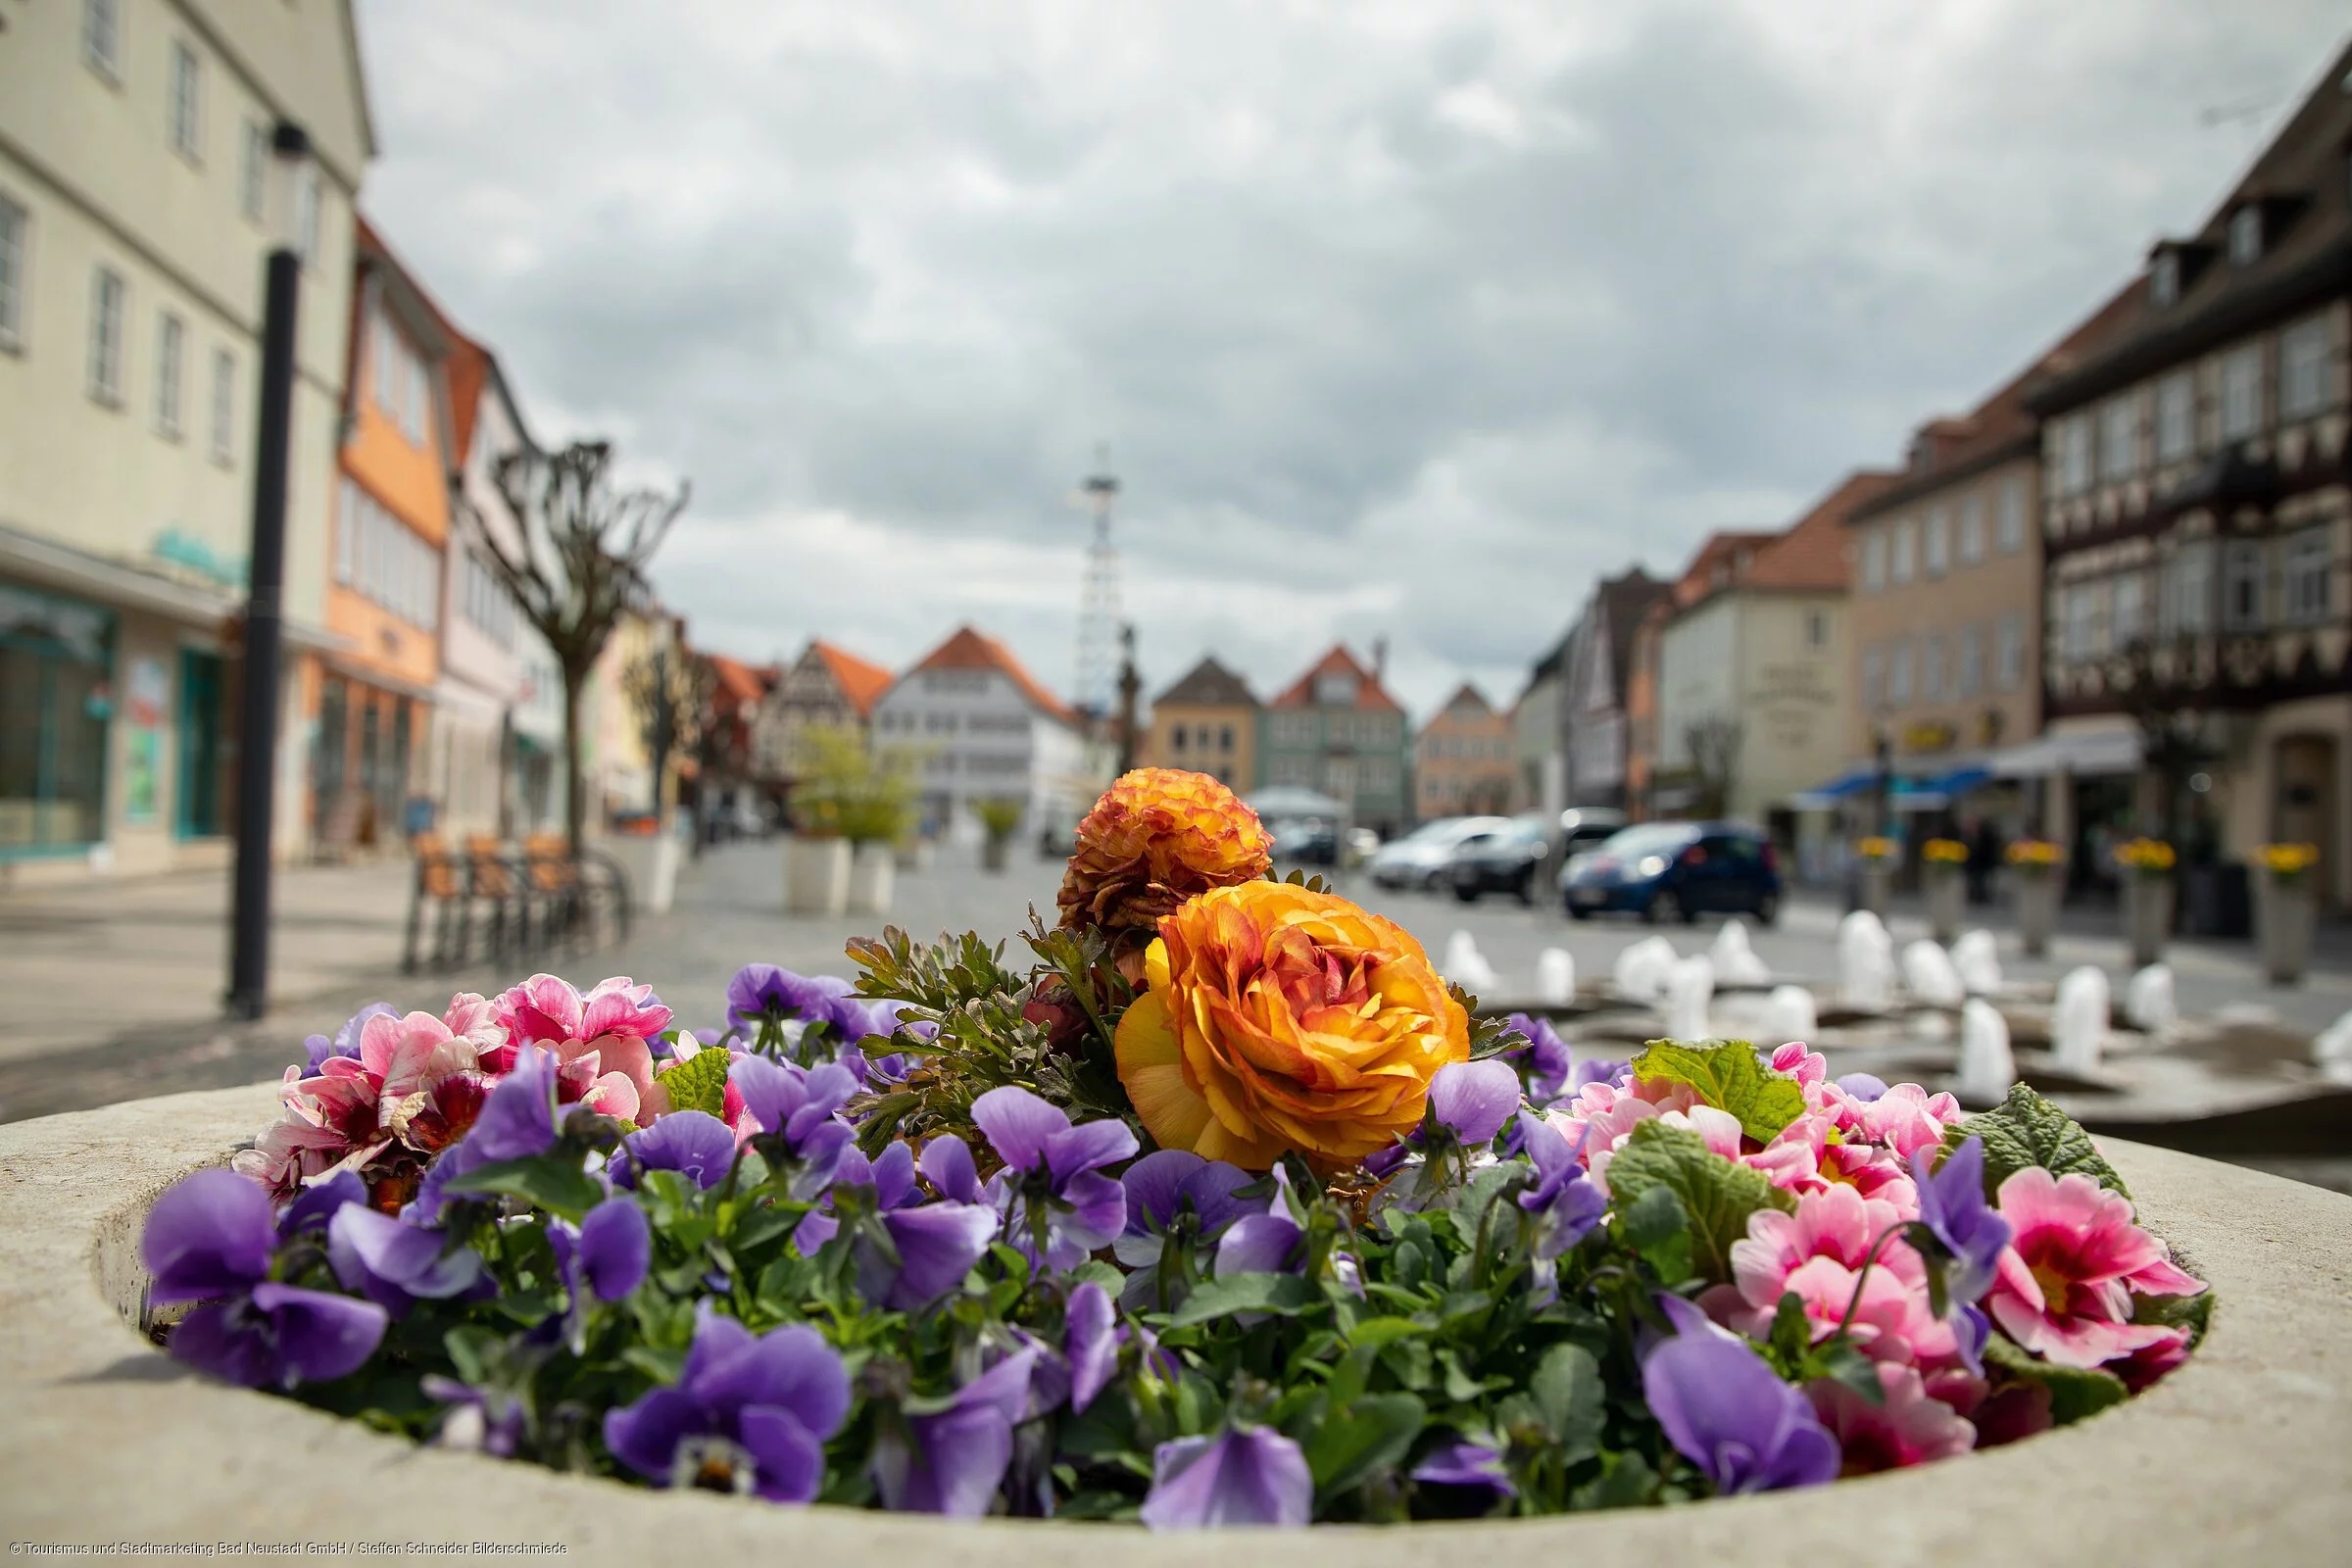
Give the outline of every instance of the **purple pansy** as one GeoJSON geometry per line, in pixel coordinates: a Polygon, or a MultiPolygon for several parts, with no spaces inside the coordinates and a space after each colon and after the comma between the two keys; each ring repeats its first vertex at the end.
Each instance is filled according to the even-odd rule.
{"type": "Polygon", "coordinates": [[[1857,1071],[1841,1075],[1836,1081],[1837,1087],[1855,1100],[1866,1103],[1878,1101],[1887,1093],[1888,1087],[1884,1080],[1870,1073],[1857,1071]]]}
{"type": "Polygon", "coordinates": [[[367,1186],[356,1173],[347,1169],[338,1169],[329,1176],[302,1189],[278,1216],[277,1229],[280,1240],[288,1240],[314,1228],[323,1230],[342,1207],[351,1203],[366,1203],[367,1186]]]}
{"type": "Polygon", "coordinates": [[[803,976],[773,964],[756,963],[744,966],[730,981],[727,994],[729,1023],[737,1030],[756,1037],[760,1029],[795,1019],[807,1025],[804,1041],[820,1028],[829,1030],[834,1046],[851,1045],[870,1034],[888,1034],[894,1029],[902,1004],[888,1001],[869,1003],[856,997],[850,981],[831,975],[803,976]]]}
{"type": "Polygon", "coordinates": [[[1477,1149],[1491,1142],[1521,1104],[1522,1088],[1518,1072],[1506,1061],[1498,1058],[1449,1063],[1439,1068],[1430,1083],[1428,1108],[1438,1125],[1445,1127],[1464,1148],[1477,1149]]]}
{"type": "Polygon", "coordinates": [[[737,1147],[735,1137],[721,1120],[698,1109],[681,1109],[661,1117],[650,1127],[627,1136],[623,1144],[627,1158],[614,1161],[611,1171],[616,1184],[633,1190],[646,1170],[669,1170],[687,1176],[705,1191],[723,1181],[734,1162],[737,1147]]]}
{"type": "Polygon", "coordinates": [[[1159,1150],[1133,1162],[1119,1179],[1127,1197],[1124,1228],[1112,1244],[1118,1260],[1130,1269],[1121,1298],[1140,1311],[1172,1305],[1159,1298],[1163,1270],[1175,1263],[1180,1276],[1195,1248],[1213,1244],[1231,1223],[1250,1212],[1250,1204],[1232,1196],[1256,1178],[1229,1163],[1208,1160],[1187,1150],[1159,1150]]]}
{"type": "Polygon", "coordinates": [[[715,1313],[706,1301],[698,1310],[695,1336],[677,1384],[650,1391],[634,1404],[607,1412],[603,1428],[607,1445],[618,1459],[656,1484],[755,1494],[773,1502],[804,1503],[815,1498],[823,1482],[825,1442],[841,1429],[851,1402],[850,1379],[840,1356],[812,1327],[787,1324],[756,1338],[744,1325],[715,1313]]]}
{"type": "Polygon", "coordinates": [[[361,1035],[368,1020],[376,1015],[400,1017],[399,1009],[386,1003],[374,1002],[365,1005],[341,1026],[332,1038],[317,1034],[306,1037],[307,1069],[302,1076],[307,1078],[320,1075],[326,1060],[337,1057],[359,1060],[361,1035]]]}
{"type": "Polygon", "coordinates": [[[328,1260],[339,1282],[380,1305],[394,1318],[402,1317],[418,1298],[443,1299],[466,1293],[482,1281],[482,1259],[470,1247],[446,1251],[449,1237],[354,1203],[339,1208],[328,1223],[328,1260]]]}
{"type": "MultiPolygon", "coordinates": [[[[893,1310],[919,1310],[961,1283],[998,1234],[996,1211],[978,1201],[925,1201],[915,1182],[915,1158],[906,1145],[896,1142],[872,1162],[854,1148],[846,1153],[823,1206],[802,1218],[794,1240],[806,1256],[837,1236],[848,1215],[860,1295],[893,1310]]],[[[953,1137],[942,1137],[925,1148],[924,1172],[943,1191],[979,1196],[968,1150],[953,1137]]]]}
{"type": "Polygon", "coordinates": [[[613,1196],[589,1210],[576,1228],[559,1220],[549,1226],[549,1239],[556,1251],[559,1273],[578,1304],[581,1287],[598,1299],[612,1303],[625,1298],[644,1280],[651,1263],[651,1225],[643,1209],[628,1196],[613,1196]]]}
{"type": "Polygon", "coordinates": [[[557,1141],[559,1122],[556,1097],[558,1062],[555,1053],[539,1046],[520,1047],[513,1069],[492,1090],[466,1136],[436,1158],[425,1172],[410,1216],[422,1225],[436,1223],[445,1200],[447,1183],[481,1167],[546,1153],[557,1141]]]}
{"type": "Polygon", "coordinates": [[[1822,1426],[1805,1395],[1782,1380],[1745,1341],[1716,1327],[1692,1304],[1676,1298],[1662,1298],[1679,1332],[1656,1341],[1642,1362],[1643,1396],[1675,1447],[1706,1476],[1718,1493],[1729,1494],[1822,1484],[1838,1477],[1842,1459],[1837,1440],[1822,1426]]]}
{"type": "Polygon", "coordinates": [[[441,1375],[427,1373],[419,1382],[423,1394],[447,1406],[435,1442],[444,1448],[483,1452],[501,1459],[514,1456],[528,1424],[521,1400],[512,1393],[473,1386],[441,1375]]]}
{"type": "Polygon", "coordinates": [[[1126,1216],[1125,1191],[1117,1180],[1101,1173],[1101,1167],[1132,1156],[1139,1146],[1126,1122],[1106,1118],[1073,1126],[1065,1110],[1015,1085],[989,1091],[972,1102],[971,1116],[1005,1167],[989,1183],[988,1196],[1004,1217],[1005,1239],[1032,1260],[1054,1268],[1072,1268],[1122,1232],[1126,1216]]]}
{"type": "Polygon", "coordinates": [[[1032,1347],[1012,1353],[957,1391],[945,1410],[907,1418],[906,1435],[889,1434],[876,1446],[871,1471],[886,1507],[893,1510],[933,1513],[961,1518],[979,1518],[989,1511],[1012,1456],[1014,1426],[1028,1415],[1030,1382],[1040,1352],[1032,1347]]]}
{"type": "Polygon", "coordinates": [[[1527,1038],[1528,1045],[1510,1054],[1523,1077],[1528,1098],[1539,1103],[1547,1103],[1569,1092],[1568,1079],[1574,1065],[1571,1051],[1548,1020],[1521,1012],[1511,1014],[1506,1021],[1509,1027],[1527,1038]]]}
{"type": "Polygon", "coordinates": [[[794,1163],[793,1196],[805,1201],[813,1198],[832,1180],[843,1154],[854,1139],[854,1130],[835,1113],[858,1092],[858,1078],[848,1069],[831,1061],[808,1069],[754,1054],[737,1055],[730,1067],[723,1101],[726,1122],[744,1137],[757,1139],[763,1154],[773,1160],[794,1163]]]}
{"type": "Polygon", "coordinates": [[[1502,1497],[1516,1492],[1499,1451],[1491,1446],[1465,1439],[1443,1444],[1429,1452],[1410,1474],[1414,1481],[1429,1485],[1482,1490],[1502,1497]]]}
{"type": "Polygon", "coordinates": [[[151,1209],[142,1239],[142,1256],[153,1278],[149,1298],[155,1304],[201,1302],[172,1332],[168,1347],[175,1358],[226,1380],[255,1387],[328,1381],[353,1373],[372,1353],[385,1332],[389,1314],[374,1302],[276,1283],[268,1278],[278,1235],[269,1198],[257,1184],[231,1170],[217,1168],[194,1173],[164,1194],[151,1209]]]}
{"type": "Polygon", "coordinates": [[[1261,1427],[1163,1442],[1154,1449],[1152,1485],[1141,1508],[1141,1520],[1153,1531],[1257,1525],[1299,1526],[1308,1523],[1313,1499],[1313,1479],[1298,1444],[1271,1428],[1261,1427]]]}
{"type": "Polygon", "coordinates": [[[1534,1250],[1537,1259],[1549,1262],[1579,1243],[1598,1224],[1606,1208],[1606,1200],[1589,1179],[1580,1159],[1584,1132],[1574,1146],[1550,1123],[1538,1116],[1521,1115],[1518,1127],[1518,1138],[1537,1174],[1536,1182],[1518,1196],[1519,1206],[1538,1221],[1534,1250]]]}
{"type": "Polygon", "coordinates": [[[1264,1210],[1237,1219],[1224,1230],[1217,1249],[1215,1270],[1219,1276],[1247,1273],[1293,1272],[1304,1264],[1300,1254],[1306,1231],[1294,1215],[1287,1170],[1278,1164],[1273,1171],[1274,1191],[1264,1210]]]}
{"type": "Polygon", "coordinates": [[[1953,1302],[1973,1305],[1991,1287],[2001,1255],[2013,1237],[2012,1224],[1985,1201],[1984,1191],[1984,1146],[1981,1138],[1970,1136],[1936,1166],[1936,1145],[1924,1146],[1912,1154],[1910,1163],[1919,1201],[1919,1223],[1933,1240],[1927,1250],[1944,1259],[1944,1287],[1953,1302]]]}
{"type": "Polygon", "coordinates": [[[1066,1307],[1063,1354],[1070,1368],[1070,1408],[1083,1412],[1108,1382],[1117,1366],[1116,1309],[1107,1291],[1099,1283],[1087,1280],[1071,1292],[1066,1307]]]}

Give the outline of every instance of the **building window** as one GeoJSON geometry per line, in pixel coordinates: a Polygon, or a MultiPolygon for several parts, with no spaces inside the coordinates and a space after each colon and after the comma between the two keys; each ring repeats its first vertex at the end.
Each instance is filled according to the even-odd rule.
{"type": "Polygon", "coordinates": [[[2260,343],[2248,343],[2225,356],[2221,365],[2221,385],[2222,440],[2229,441],[2242,439],[2258,432],[2262,422],[2261,398],[2262,359],[2260,343]]]}
{"type": "Polygon", "coordinates": [[[2232,265],[2243,267],[2254,262],[2262,255],[2264,238],[2261,208],[2250,204],[2241,207],[2231,216],[2228,228],[2228,253],[2232,265]]]}
{"type": "Polygon", "coordinates": [[[2110,645],[2119,652],[2143,636],[2143,623],[2145,591],[2143,575],[2135,572],[2121,576],[2113,583],[2110,634],[2110,645]]]}
{"type": "Polygon", "coordinates": [[[1984,652],[1982,630],[1977,624],[1971,623],[1963,628],[1959,636],[1958,665],[1955,674],[1955,696],[1961,699],[1973,698],[1982,691],[1984,652]]]}
{"type": "Polygon", "coordinates": [[[1921,641],[1920,694],[1922,701],[1931,704],[1942,701],[1945,695],[1943,687],[1944,665],[1944,639],[1940,636],[1928,636],[1921,641]]]}
{"type": "Polygon", "coordinates": [[[96,606],[0,582],[0,622],[10,633],[0,641],[0,855],[82,846],[105,839],[109,687],[114,668],[114,613],[96,606]]]}
{"type": "Polygon", "coordinates": [[[1806,621],[1807,645],[1814,650],[1820,650],[1828,646],[1830,635],[1829,618],[1825,611],[1815,610],[1807,612],[1806,621]]]}
{"type": "Polygon", "coordinates": [[[82,23],[82,52],[85,63],[111,83],[121,84],[121,24],[120,0],[84,0],[82,23]]]}
{"type": "Polygon", "coordinates": [[[125,285],[121,275],[102,266],[94,270],[89,339],[88,384],[90,396],[108,406],[120,406],[122,394],[125,298],[125,285]]]}
{"type": "Polygon", "coordinates": [[[2184,370],[2167,377],[2157,387],[2156,457],[2159,464],[2180,461],[2192,455],[2194,444],[2194,385],[2192,372],[2184,370]]]}
{"type": "Polygon", "coordinates": [[[2281,420],[2303,417],[2326,411],[2333,401],[2330,395],[2327,318],[2317,317],[2290,325],[2281,335],[2278,405],[2281,420]]]}
{"type": "Polygon", "coordinates": [[[2167,572],[2167,586],[2161,606],[2166,632],[2175,635],[2197,635],[2209,630],[2212,624],[2212,546],[2208,543],[2185,545],[2175,554],[2167,572]]]}
{"type": "Polygon", "coordinates": [[[1890,579],[1894,584],[1910,583],[1915,573],[1917,544],[1916,523],[1907,517],[1894,524],[1892,532],[1890,579]]]}
{"type": "Polygon", "coordinates": [[[2089,659],[2099,651],[2096,641],[2097,626],[2095,589],[2092,585],[2079,584],[2065,590],[2062,601],[2061,646],[2064,656],[2071,661],[2089,659]]]}
{"type": "Polygon", "coordinates": [[[1906,640],[1894,643],[1889,650],[1886,696],[1888,705],[1897,708],[1908,705],[1912,696],[1912,660],[1910,643],[1906,640]]]}
{"type": "Polygon", "coordinates": [[[2263,624],[2264,550],[2260,542],[2236,541],[2228,546],[2224,564],[2223,623],[2226,630],[2245,630],[2258,628],[2263,624]]]}
{"type": "Polygon", "coordinates": [[[1884,695],[1884,659],[1880,649],[1873,647],[1863,651],[1861,661],[1862,701],[1866,710],[1875,710],[1881,705],[1884,695]]]}
{"type": "Polygon", "coordinates": [[[2289,538],[2284,545],[2284,590],[2286,618],[2294,623],[2325,620],[2328,614],[2333,562],[2329,529],[2322,527],[2305,530],[2289,538]]]}
{"type": "Polygon", "coordinates": [[[2024,684],[2026,645],[2023,614],[2012,612],[2002,615],[1997,623],[1996,677],[2002,691],[2015,691],[2024,684]]]}
{"type": "Polygon", "coordinates": [[[217,348],[213,354],[210,403],[211,454],[215,461],[227,466],[233,460],[235,358],[227,348],[217,348]]]}
{"type": "Polygon", "coordinates": [[[1863,591],[1873,593],[1883,590],[1886,584],[1886,538],[1883,530],[1873,529],[1863,536],[1861,551],[1861,570],[1863,591]]]}
{"type": "Polygon", "coordinates": [[[240,210],[248,220],[258,224],[264,222],[267,173],[271,153],[270,133],[260,122],[245,121],[240,170],[240,210]]]}
{"type": "Polygon", "coordinates": [[[1958,528],[1958,555],[1963,564],[1981,563],[1984,555],[1984,506],[1981,493],[1971,493],[1960,502],[1958,528]]]}
{"type": "Polygon", "coordinates": [[[1998,498],[1998,547],[2003,554],[2014,554],[2023,549],[2026,535],[2026,482],[2023,475],[2011,474],[2003,481],[1998,498]]]}
{"type": "Polygon", "coordinates": [[[1943,577],[1949,567],[1949,514],[1940,505],[1930,512],[1925,520],[1925,563],[1927,575],[1932,578],[1943,577]]]}
{"type": "Polygon", "coordinates": [[[426,631],[437,629],[440,593],[440,553],[377,503],[366,490],[347,479],[342,490],[342,515],[338,520],[335,561],[337,580],[399,617],[426,631]]]}
{"type": "Polygon", "coordinates": [[[24,341],[27,264],[29,252],[29,220],[25,208],[0,195],[0,349],[20,349],[24,341]]]}
{"type": "Polygon", "coordinates": [[[1170,730],[1170,750],[1176,754],[1181,754],[1185,751],[1189,732],[1187,726],[1178,723],[1170,730]]]}
{"type": "Polygon", "coordinates": [[[2157,257],[2151,267],[2150,290],[2153,303],[2160,307],[2170,305],[2178,298],[2180,290],[2180,264],[2177,252],[2167,251],[2157,257]]]}
{"type": "Polygon", "coordinates": [[[2101,410],[2099,428],[2099,458],[2101,478],[2108,480],[2126,480],[2137,471],[2136,412],[2132,398],[2127,395],[2110,400],[2101,410]]]}
{"type": "Polygon", "coordinates": [[[169,135],[173,150],[192,162],[201,161],[201,70],[198,58],[185,42],[176,39],[172,43],[169,96],[169,135]]]}
{"type": "Polygon", "coordinates": [[[2089,487],[2092,475],[2092,431],[2087,416],[2079,415],[2058,422],[2054,436],[2058,449],[2058,491],[2063,497],[2079,494],[2089,487]]]}
{"type": "Polygon", "coordinates": [[[1226,725],[1221,728],[1219,734],[1219,750],[1224,753],[1232,753],[1236,748],[1236,730],[1232,725],[1226,725]]]}
{"type": "Polygon", "coordinates": [[[166,310],[159,315],[157,352],[156,419],[158,431],[170,438],[177,439],[181,428],[182,366],[184,347],[184,323],[173,314],[166,310]]]}

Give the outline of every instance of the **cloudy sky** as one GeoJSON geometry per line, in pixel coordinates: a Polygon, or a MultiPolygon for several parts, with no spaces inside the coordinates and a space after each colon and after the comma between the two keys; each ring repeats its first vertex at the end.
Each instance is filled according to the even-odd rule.
{"type": "Polygon", "coordinates": [[[658,585],[705,645],[764,662],[821,635],[897,665],[967,618],[1006,638],[1051,686],[1071,685],[1084,518],[1068,498],[1102,441],[1126,488],[1115,530],[1150,691],[1214,649],[1267,696],[1332,640],[1388,637],[1398,694],[1424,711],[1467,675],[1507,701],[1599,572],[1673,569],[1710,529],[1782,526],[1850,467],[1891,463],[1920,418],[1969,405],[2100,302],[2160,233],[2195,225],[2342,40],[2341,0],[360,0],[379,151],[363,201],[456,318],[501,353],[541,440],[610,433],[648,476],[691,475],[696,499],[657,564],[658,585]]]}

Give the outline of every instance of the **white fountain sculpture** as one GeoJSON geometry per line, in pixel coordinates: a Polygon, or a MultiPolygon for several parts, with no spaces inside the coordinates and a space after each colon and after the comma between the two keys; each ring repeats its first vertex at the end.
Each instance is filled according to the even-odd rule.
{"type": "Polygon", "coordinates": [[[1665,993],[1667,975],[1679,957],[1672,945],[1665,937],[1652,935],[1631,944],[1617,956],[1611,972],[1616,991],[1630,1000],[1649,1003],[1660,1000],[1665,993]]]}
{"type": "Polygon", "coordinates": [[[1973,995],[1986,995],[1998,992],[2003,984],[1994,936],[1989,931],[1980,928],[1963,933],[1951,947],[1951,960],[1966,990],[1973,995]]]}
{"type": "Polygon", "coordinates": [[[2320,1077],[2329,1083],[2352,1086],[2352,1010],[2347,1010],[2313,1041],[2312,1055],[2320,1077]]]}
{"type": "Polygon", "coordinates": [[[1562,1005],[1574,1001],[1576,976],[1573,956],[1567,950],[1555,947],[1545,949],[1540,954],[1537,966],[1537,993],[1539,1001],[1549,1005],[1562,1005]]]}
{"type": "Polygon", "coordinates": [[[1810,1042],[1818,1032],[1817,1012],[1812,993],[1802,985],[1784,983],[1773,988],[1767,999],[1767,1026],[1763,1033],[1774,1043],[1810,1042]]]}
{"type": "Polygon", "coordinates": [[[1744,921],[1735,916],[1726,920],[1710,949],[1709,956],[1717,983],[1722,985],[1758,986],[1769,984],[1771,976],[1769,968],[1752,950],[1744,921]]]}
{"type": "Polygon", "coordinates": [[[2166,963],[2154,963],[2135,971],[2126,985],[2125,1015],[2133,1027],[2149,1035],[2162,1036],[2174,1029],[2179,1021],[2172,971],[2166,963]]]}
{"type": "Polygon", "coordinates": [[[1958,1008],[1966,999],[1966,989],[1951,957],[1939,944],[1926,939],[1909,943],[1903,951],[1901,964],[1904,985],[1914,1001],[1923,1005],[1943,1008],[1958,1008]]]}
{"type": "Polygon", "coordinates": [[[1883,1011],[1890,1004],[1895,975],[1891,943],[1879,916],[1864,908],[1847,913],[1839,924],[1838,936],[1841,998],[1848,1006],[1867,1011],[1883,1011]]]}
{"type": "Polygon", "coordinates": [[[2017,1076],[2006,1019],[1991,1004],[1980,998],[1967,1001],[1961,1010],[1957,1094],[1964,1103],[1976,1107],[2001,1102],[2017,1076]]]}
{"type": "Polygon", "coordinates": [[[1709,1016],[1714,987],[1714,965],[1705,955],[1677,960],[1668,975],[1664,1012],[1664,1033],[1670,1039],[1691,1041],[1709,1037],[1709,1016]]]}
{"type": "Polygon", "coordinates": [[[2051,1027],[2053,1062],[2060,1071],[2076,1078],[2094,1079],[2100,1075],[2102,1055],[2109,1030],[2110,1012],[2109,985],[2104,973],[2093,966],[2081,966],[2064,976],[2058,987],[2051,1027]]]}
{"type": "Polygon", "coordinates": [[[1457,929],[1449,935],[1440,970],[1444,978],[1461,986],[1475,996],[1491,996],[1498,986],[1498,976],[1480,952],[1470,932],[1457,929]]]}

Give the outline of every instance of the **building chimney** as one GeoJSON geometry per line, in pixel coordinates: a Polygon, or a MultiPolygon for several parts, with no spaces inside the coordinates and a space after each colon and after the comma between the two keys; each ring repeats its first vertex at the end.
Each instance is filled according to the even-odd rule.
{"type": "Polygon", "coordinates": [[[1385,672],[1388,650],[1388,639],[1384,634],[1375,637],[1372,642],[1372,675],[1376,684],[1385,684],[1385,672]]]}

